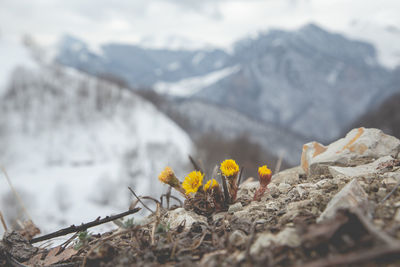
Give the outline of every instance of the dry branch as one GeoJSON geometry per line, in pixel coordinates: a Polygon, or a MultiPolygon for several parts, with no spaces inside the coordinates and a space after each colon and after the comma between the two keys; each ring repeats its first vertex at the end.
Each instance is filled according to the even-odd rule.
{"type": "Polygon", "coordinates": [[[89,228],[102,224],[113,221],[122,217],[132,214],[136,213],[142,208],[135,208],[135,209],[124,212],[116,215],[110,216],[106,216],[105,218],[101,219],[97,219],[88,223],[82,224],[79,226],[71,225],[70,227],[62,229],[52,233],[35,238],[33,238],[30,242],[31,244],[50,239],[57,237],[66,235],[72,233],[81,232],[79,231],[84,231],[89,228]]]}

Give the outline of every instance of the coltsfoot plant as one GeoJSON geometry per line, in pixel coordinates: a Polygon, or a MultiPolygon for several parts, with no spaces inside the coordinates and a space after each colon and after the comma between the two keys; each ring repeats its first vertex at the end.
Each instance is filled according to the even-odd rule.
{"type": "MultiPolygon", "coordinates": [[[[181,183],[171,168],[167,167],[161,172],[158,178],[162,182],[172,187],[185,197],[185,208],[204,215],[225,210],[229,207],[228,206],[236,201],[238,188],[238,176],[240,169],[237,163],[232,159],[227,159],[220,164],[220,171],[218,174],[222,181],[222,188],[214,177],[212,177],[204,184],[203,182],[205,178],[203,173],[199,171],[193,171],[188,174],[181,183]]],[[[267,189],[267,186],[271,180],[271,170],[267,168],[267,164],[258,169],[260,180],[260,185],[255,194],[253,200],[259,201],[267,189]]]]}

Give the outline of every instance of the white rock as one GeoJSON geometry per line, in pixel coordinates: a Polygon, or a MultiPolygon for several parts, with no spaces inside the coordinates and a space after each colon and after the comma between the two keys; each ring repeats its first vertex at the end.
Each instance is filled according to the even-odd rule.
{"type": "Polygon", "coordinates": [[[316,142],[307,143],[303,147],[303,151],[301,159],[301,165],[304,171],[309,175],[316,175],[328,173],[327,166],[338,164],[348,165],[352,160],[365,157],[378,158],[389,155],[395,158],[397,157],[400,151],[400,140],[392,136],[387,135],[378,129],[360,127],[351,131],[343,138],[336,141],[328,146],[325,146],[316,142]]]}
{"type": "Polygon", "coordinates": [[[207,224],[207,219],[203,216],[197,214],[191,211],[188,211],[183,208],[177,208],[177,209],[170,211],[169,211],[164,215],[163,220],[164,223],[169,224],[171,229],[177,228],[185,219],[185,230],[189,230],[193,223],[196,222],[201,222],[205,224],[207,224]]]}
{"type": "Polygon", "coordinates": [[[316,187],[322,189],[327,188],[331,186],[333,182],[332,179],[323,179],[319,181],[314,185],[318,186],[316,187]]]}
{"type": "Polygon", "coordinates": [[[236,203],[229,206],[228,213],[232,213],[242,210],[243,207],[241,203],[239,202],[236,203]]]}
{"type": "Polygon", "coordinates": [[[250,182],[245,182],[241,184],[240,183],[239,190],[256,190],[258,188],[259,184],[259,182],[257,181],[248,181],[250,182]]]}
{"type": "Polygon", "coordinates": [[[398,222],[400,222],[400,209],[397,209],[396,213],[394,217],[394,220],[398,222]]]}
{"type": "Polygon", "coordinates": [[[292,185],[299,183],[299,175],[304,174],[306,174],[305,173],[301,166],[299,166],[285,170],[273,175],[272,178],[272,182],[276,184],[279,183],[284,183],[292,185]]]}
{"type": "Polygon", "coordinates": [[[269,211],[278,211],[279,209],[279,207],[277,203],[273,201],[269,201],[271,202],[266,203],[266,210],[269,211]]]}
{"type": "Polygon", "coordinates": [[[259,181],[251,181],[247,182],[247,181],[241,184],[240,183],[239,189],[237,195],[238,198],[243,196],[244,195],[248,195],[253,196],[255,191],[256,191],[259,186],[259,181]]]}
{"type": "Polygon", "coordinates": [[[298,192],[300,196],[301,199],[305,193],[317,188],[317,185],[312,183],[303,183],[305,184],[300,184],[295,187],[298,192]]]}
{"type": "Polygon", "coordinates": [[[280,183],[278,187],[279,191],[282,193],[286,193],[290,190],[291,186],[290,184],[282,183],[280,183]]]}
{"type": "Polygon", "coordinates": [[[286,245],[290,247],[296,247],[300,245],[300,238],[297,233],[295,229],[287,227],[276,235],[269,233],[264,233],[260,234],[250,249],[250,253],[253,257],[254,256],[258,255],[264,251],[273,244],[284,245],[286,245]]]}
{"type": "Polygon", "coordinates": [[[363,211],[368,212],[368,200],[367,195],[361,186],[356,179],[354,179],[345,186],[332,198],[323,212],[317,220],[318,223],[327,219],[333,218],[335,215],[337,210],[341,208],[345,208],[358,207],[362,209],[363,211]]]}
{"type": "Polygon", "coordinates": [[[236,230],[232,232],[232,233],[229,237],[229,242],[235,246],[241,246],[245,244],[247,240],[247,236],[240,230],[236,230]]]}
{"type": "Polygon", "coordinates": [[[352,178],[363,176],[366,176],[375,174],[379,171],[378,169],[379,165],[383,163],[392,161],[394,157],[390,156],[386,156],[378,159],[371,163],[357,166],[353,167],[344,167],[330,166],[328,167],[329,171],[333,177],[337,177],[340,175],[346,176],[352,178]]]}
{"type": "Polygon", "coordinates": [[[379,188],[377,193],[376,193],[379,197],[383,199],[387,194],[387,192],[386,188],[381,188],[383,187],[379,188]]]}
{"type": "Polygon", "coordinates": [[[393,185],[397,184],[400,180],[400,171],[395,171],[397,172],[388,172],[383,174],[383,177],[382,182],[387,185],[393,185]]]}

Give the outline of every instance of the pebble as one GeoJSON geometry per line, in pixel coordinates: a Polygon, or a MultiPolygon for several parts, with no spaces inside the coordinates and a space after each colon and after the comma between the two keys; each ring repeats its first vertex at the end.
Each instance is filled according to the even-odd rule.
{"type": "Polygon", "coordinates": [[[228,213],[234,213],[238,211],[242,210],[243,207],[241,203],[239,202],[236,203],[229,206],[228,213]]]}

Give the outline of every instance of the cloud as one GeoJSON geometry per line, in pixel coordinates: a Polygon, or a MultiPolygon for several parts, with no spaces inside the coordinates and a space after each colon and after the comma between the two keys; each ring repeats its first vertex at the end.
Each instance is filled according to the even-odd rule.
{"type": "Polygon", "coordinates": [[[315,22],[331,30],[346,32],[351,22],[355,20],[360,21],[367,20],[379,25],[399,25],[400,2],[396,0],[384,0],[380,1],[366,0],[306,0],[287,0],[283,1],[273,0],[150,0],[136,1],[116,0],[112,1],[106,0],[35,0],[0,0],[2,8],[0,8],[0,27],[3,36],[10,36],[16,38],[24,33],[30,33],[40,42],[47,44],[54,42],[64,33],[73,34],[91,43],[95,44],[112,41],[119,42],[137,42],[148,37],[155,37],[159,39],[168,39],[171,35],[180,36],[202,43],[209,43],[220,46],[226,46],[238,38],[274,27],[289,29],[297,28],[308,22],[315,22]]]}

